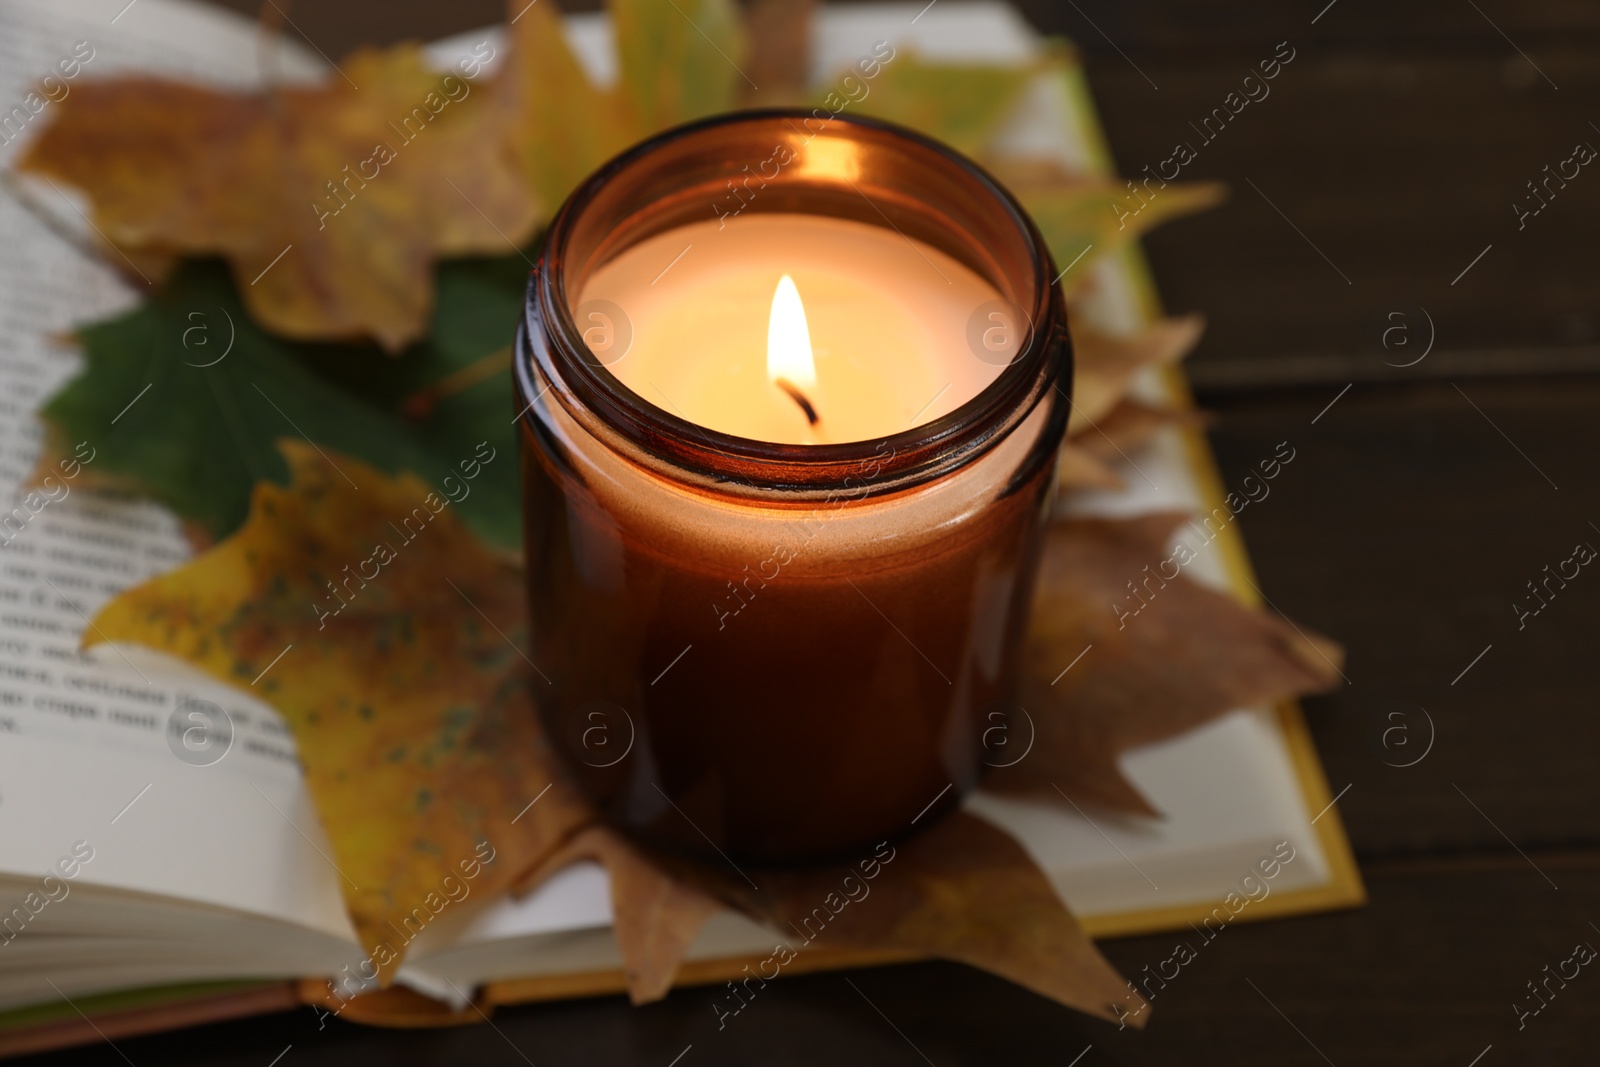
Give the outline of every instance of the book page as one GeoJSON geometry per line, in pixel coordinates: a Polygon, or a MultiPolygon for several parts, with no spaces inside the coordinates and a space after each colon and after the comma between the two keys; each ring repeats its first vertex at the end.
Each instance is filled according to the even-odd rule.
{"type": "MultiPolygon", "coordinates": [[[[71,190],[33,182],[0,194],[0,415],[0,873],[37,878],[81,841],[95,853],[76,875],[82,882],[177,896],[272,915],[346,935],[348,928],[317,820],[305,794],[288,729],[271,708],[191,672],[180,673],[101,647],[88,657],[77,651],[88,618],[115,593],[185,562],[191,553],[171,515],[154,505],[79,490],[65,467],[36,489],[23,488],[38,462],[41,432],[35,409],[82,366],[72,347],[51,341],[79,323],[111,316],[133,306],[144,284],[126,280],[68,237],[95,236],[71,190]]],[[[240,87],[258,81],[256,33],[247,21],[195,5],[123,0],[11,0],[0,9],[0,166],[6,166],[77,83],[130,70],[151,70],[240,87]]],[[[320,65],[290,41],[278,53],[279,68],[291,77],[310,77],[320,65]]],[[[70,443],[78,476],[93,469],[102,444],[92,438],[70,443]]]]}

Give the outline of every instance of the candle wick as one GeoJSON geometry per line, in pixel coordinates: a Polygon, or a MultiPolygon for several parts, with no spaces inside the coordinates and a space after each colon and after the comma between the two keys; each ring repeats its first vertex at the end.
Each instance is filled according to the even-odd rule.
{"type": "Polygon", "coordinates": [[[774,383],[792,398],[802,410],[811,426],[816,426],[821,419],[811,401],[793,384],[782,378],[777,378],[774,383]]]}

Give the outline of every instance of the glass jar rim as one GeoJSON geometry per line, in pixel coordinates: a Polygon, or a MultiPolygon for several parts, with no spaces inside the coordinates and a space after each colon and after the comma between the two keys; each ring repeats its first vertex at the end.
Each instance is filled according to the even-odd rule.
{"type": "Polygon", "coordinates": [[[551,219],[530,278],[514,361],[524,418],[532,419],[535,403],[549,390],[587,430],[614,437],[654,459],[653,467],[683,482],[769,498],[774,491],[804,497],[847,489],[857,495],[875,495],[912,487],[977,458],[1014,430],[1052,388],[1070,390],[1072,358],[1065,309],[1050,252],[1036,225],[1010,192],[978,164],[939,141],[885,120],[832,114],[824,126],[924,156],[985,194],[1027,247],[1031,277],[1015,279],[1031,297],[1031,306],[1020,307],[1029,328],[1017,354],[984,389],[946,414],[880,438],[829,444],[791,444],[757,440],[710,429],[654,404],[622,383],[588,346],[574,318],[564,270],[568,246],[587,209],[605,188],[664,149],[743,125],[812,120],[813,111],[773,107],[718,115],[668,129],[620,153],[579,185],[551,219]],[[536,389],[535,364],[548,385],[536,389]]]}

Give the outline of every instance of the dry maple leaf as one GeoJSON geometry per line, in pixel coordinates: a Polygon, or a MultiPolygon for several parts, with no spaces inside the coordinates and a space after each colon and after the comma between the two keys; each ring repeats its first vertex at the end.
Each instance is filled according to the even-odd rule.
{"type": "MultiPolygon", "coordinates": [[[[978,817],[956,810],[909,839],[880,847],[873,855],[849,864],[786,870],[751,870],[759,889],[728,875],[725,870],[669,860],[681,879],[706,886],[740,910],[773,928],[791,954],[811,944],[835,948],[889,949],[967,963],[1003,977],[1065,1005],[1113,1021],[1124,1018],[1141,1027],[1149,1013],[1082,930],[1035,862],[1010,835],[978,817]]],[[[743,983],[772,978],[759,964],[743,983]]],[[[774,971],[785,961],[780,952],[774,971]]]]}
{"type": "MultiPolygon", "coordinates": [[[[496,86],[505,119],[504,131],[540,204],[542,217],[549,217],[578,183],[619,151],[661,129],[732,108],[737,104],[746,34],[731,0],[681,0],[678,4],[647,0],[609,0],[621,77],[615,86],[601,87],[590,81],[566,40],[558,7],[550,0],[534,5],[511,0],[509,36],[513,54],[496,86]]],[[[799,5],[790,25],[802,25],[807,11],[799,5]]],[[[791,51],[804,58],[807,49],[791,42],[791,51]]]]}
{"type": "Polygon", "coordinates": [[[523,6],[508,30],[512,52],[497,88],[511,142],[525,177],[535,190],[543,218],[550,216],[574,187],[600,164],[643,135],[643,127],[617,88],[601,89],[590,82],[568,44],[561,26],[561,15],[553,0],[523,6]]]}
{"type": "Polygon", "coordinates": [[[664,998],[685,955],[707,918],[723,907],[714,897],[675,876],[610,828],[596,824],[580,832],[521,881],[515,891],[531,891],[556,872],[578,860],[589,859],[604,863],[609,875],[613,910],[613,928],[622,960],[630,999],[636,1005],[664,998]]]}
{"type": "Polygon", "coordinates": [[[281,447],[293,474],[289,488],[258,482],[247,524],[216,547],[176,570],[129,590],[101,609],[85,639],[136,643],[180,657],[224,681],[265,697],[283,714],[292,729],[309,791],[322,817],[360,942],[384,980],[398,967],[417,908],[433,912],[445,876],[470,879],[471,892],[492,899],[594,817],[557,771],[534,716],[528,664],[518,646],[525,611],[521,572],[482,546],[452,512],[447,500],[408,474],[394,479],[347,457],[328,459],[310,445],[286,440],[281,447]]]}
{"type": "MultiPolygon", "coordinates": [[[[880,75],[861,86],[860,112],[928,133],[962,152],[973,155],[982,153],[1038,74],[1066,62],[1063,52],[1051,48],[1032,61],[1021,63],[957,63],[926,60],[904,44],[885,60],[880,75]]],[[[852,88],[841,79],[841,88],[852,88]]]]}
{"type": "Polygon", "coordinates": [[[432,70],[417,45],[357,51],[322,85],[236,94],[146,77],[111,79],[76,90],[17,166],[75,186],[91,197],[96,224],[109,241],[135,259],[214,254],[226,257],[253,317],[274,332],[305,340],[371,337],[393,351],[423,335],[432,305],[434,263],[438,258],[516,250],[577,183],[611,155],[657,129],[734,107],[744,35],[731,0],[684,0],[679,6],[640,0],[613,0],[611,6],[623,79],[615,89],[592,84],[566,43],[556,6],[538,5],[517,4],[509,35],[512,52],[493,79],[476,75],[494,55],[482,44],[449,71],[432,70]]]}
{"type": "Polygon", "coordinates": [[[1229,711],[1326,690],[1339,682],[1342,651],[1329,640],[1308,634],[1283,619],[1243,605],[1182,575],[1180,566],[1193,558],[1194,549],[1168,550],[1169,540],[1186,515],[1162,512],[1127,520],[1082,519],[1057,522],[1049,530],[1027,639],[1019,703],[1030,711],[1037,734],[1028,758],[986,776],[984,789],[1059,801],[1058,790],[1083,801],[1150,815],[1158,814],[1122,773],[1116,759],[1124,750],[1181,734],[1229,711]],[[1088,647],[1089,653],[1063,677],[1060,666],[1088,647]]]}
{"type": "Polygon", "coordinates": [[[1213,206],[1225,198],[1226,188],[1219,183],[1171,183],[1151,192],[1147,200],[1132,189],[1134,183],[1079,174],[1052,160],[1010,157],[988,161],[991,169],[1021,201],[1039,227],[1058,263],[1065,265],[1061,283],[1069,297],[1087,283],[1093,262],[1129,243],[1162,222],[1213,206]]]}
{"type": "Polygon", "coordinates": [[[344,75],[314,88],[276,87],[254,94],[232,94],[144,76],[87,83],[76,90],[17,166],[70,184],[90,195],[98,228],[118,247],[175,254],[225,256],[252,315],[274,331],[300,338],[371,336],[393,350],[423,333],[432,304],[433,264],[438,257],[503,251],[531,236],[539,206],[524,181],[489,86],[461,74],[429,69],[416,45],[356,52],[342,63],[344,75]]]}
{"type": "Polygon", "coordinates": [[[1177,362],[1192,350],[1204,329],[1204,319],[1197,314],[1156,321],[1131,334],[1109,334],[1087,325],[1077,325],[1072,328],[1074,368],[1069,435],[1080,435],[1110,413],[1125,396],[1135,377],[1144,369],[1177,362]]]}
{"type": "Polygon", "coordinates": [[[608,7],[614,29],[622,86],[645,133],[659,130],[733,108],[737,100],[740,85],[755,88],[741,69],[745,48],[739,8],[732,0],[609,0],[608,7]]]}
{"type": "Polygon", "coordinates": [[[1198,419],[1195,413],[1149,407],[1124,399],[1136,377],[1146,369],[1174,363],[1188,355],[1203,332],[1203,320],[1198,315],[1157,321],[1132,334],[1112,335],[1073,320],[1071,326],[1074,354],[1068,435],[1061,448],[1057,468],[1056,485],[1063,490],[1122,487],[1124,481],[1114,468],[1118,459],[1128,460],[1127,451],[1148,441],[1164,427],[1198,419]]]}
{"type": "Polygon", "coordinates": [[[1203,425],[1206,420],[1203,414],[1195,410],[1152,406],[1136,401],[1124,399],[1119,402],[1091,428],[1078,434],[1073,440],[1077,447],[1108,463],[1126,457],[1127,453],[1148,443],[1168,428],[1193,427],[1203,425]]]}
{"type": "Polygon", "coordinates": [[[1082,489],[1116,489],[1124,483],[1107,458],[1081,446],[1078,440],[1064,440],[1058,451],[1056,474],[1056,486],[1063,491],[1082,489]]]}
{"type": "Polygon", "coordinates": [[[1201,426],[1205,420],[1200,412],[1190,409],[1156,407],[1129,400],[1122,400],[1107,415],[1063,442],[1057,469],[1057,487],[1068,491],[1081,488],[1121,488],[1126,481],[1115,468],[1119,461],[1135,466],[1130,455],[1169,428],[1201,426]]]}

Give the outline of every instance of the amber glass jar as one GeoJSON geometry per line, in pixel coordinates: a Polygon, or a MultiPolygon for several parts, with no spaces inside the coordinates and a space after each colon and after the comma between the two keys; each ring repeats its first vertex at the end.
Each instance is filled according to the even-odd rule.
{"type": "Polygon", "coordinates": [[[621,155],[585,182],[554,217],[531,279],[516,346],[532,657],[549,679],[536,694],[550,740],[583,789],[612,822],[651,844],[756,863],[842,858],[932,821],[979,780],[981,715],[1010,695],[1067,409],[1072,364],[1062,300],[1046,245],[1015,200],[978,167],[946,147],[885,123],[784,112],[747,112],[674,129],[621,155]],[[585,339],[574,314],[587,277],[637,242],[705,219],[750,161],[768,158],[779,144],[795,161],[768,179],[746,210],[843,219],[892,230],[952,257],[1001,293],[1021,339],[992,382],[948,413],[876,440],[812,445],[766,443],[697,426],[626,387],[585,339]]]}

